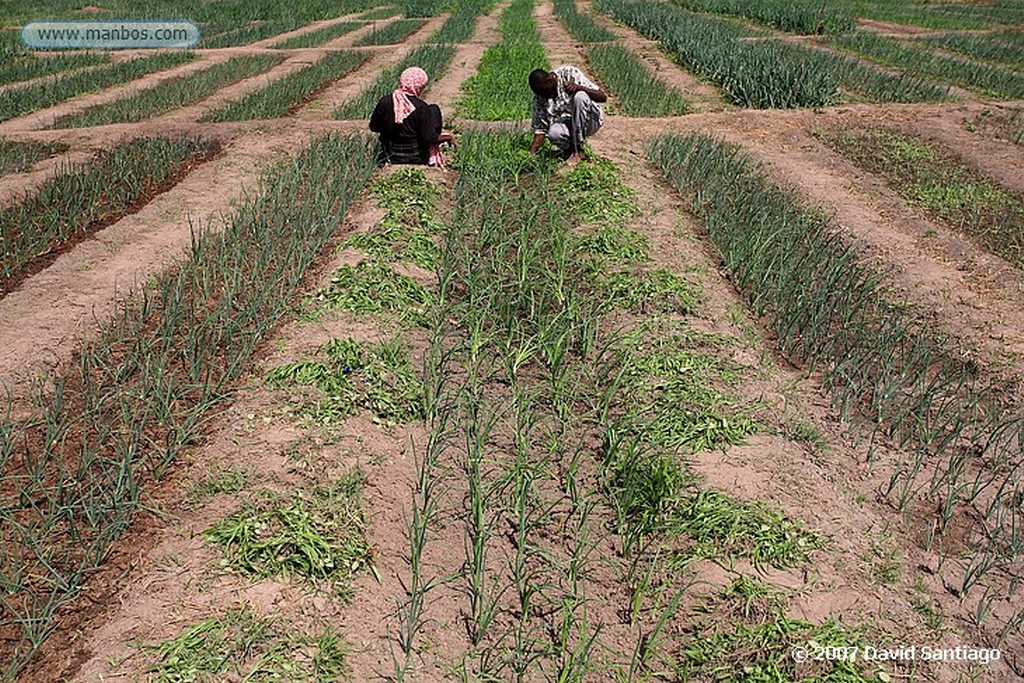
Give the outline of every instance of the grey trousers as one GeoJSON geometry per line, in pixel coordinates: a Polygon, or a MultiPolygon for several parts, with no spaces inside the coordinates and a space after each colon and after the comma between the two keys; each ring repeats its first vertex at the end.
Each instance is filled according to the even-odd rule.
{"type": "Polygon", "coordinates": [[[547,132],[547,138],[552,144],[563,152],[569,154],[582,151],[585,139],[597,132],[601,125],[600,110],[588,94],[584,92],[577,92],[574,96],[572,102],[572,113],[570,118],[553,121],[547,132]]]}

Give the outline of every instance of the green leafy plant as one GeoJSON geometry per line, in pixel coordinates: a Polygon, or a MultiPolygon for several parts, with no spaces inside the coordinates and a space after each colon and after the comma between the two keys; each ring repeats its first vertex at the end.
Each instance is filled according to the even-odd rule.
{"type": "Polygon", "coordinates": [[[331,424],[357,413],[359,409],[367,409],[385,423],[407,422],[424,418],[422,382],[412,370],[408,357],[397,340],[374,345],[361,344],[351,339],[334,339],[321,349],[326,360],[301,360],[274,368],[268,375],[268,381],[279,384],[289,383],[316,387],[326,396],[301,409],[304,414],[320,422],[331,424]]]}
{"type": "Polygon", "coordinates": [[[307,496],[297,495],[288,503],[270,503],[254,507],[246,507],[205,531],[204,538],[223,547],[227,565],[255,578],[271,577],[298,578],[314,585],[326,585],[346,600],[352,597],[351,581],[358,572],[372,563],[372,557],[364,536],[365,522],[361,505],[360,494],[364,481],[361,471],[356,468],[328,486],[316,488],[307,496]]]}
{"type": "Polygon", "coordinates": [[[286,632],[283,624],[273,619],[256,617],[248,607],[213,615],[189,627],[179,635],[157,644],[144,646],[146,650],[154,652],[159,659],[147,668],[158,683],[197,683],[220,679],[226,676],[244,676],[246,681],[313,680],[329,683],[342,680],[346,670],[347,645],[329,629],[317,636],[286,632]]]}
{"type": "Polygon", "coordinates": [[[323,289],[313,298],[313,302],[322,308],[347,310],[358,314],[379,313],[385,311],[393,312],[401,319],[424,325],[426,312],[433,299],[430,293],[425,287],[409,277],[397,273],[385,264],[368,261],[364,261],[354,266],[343,266],[335,272],[329,285],[323,289]]]}

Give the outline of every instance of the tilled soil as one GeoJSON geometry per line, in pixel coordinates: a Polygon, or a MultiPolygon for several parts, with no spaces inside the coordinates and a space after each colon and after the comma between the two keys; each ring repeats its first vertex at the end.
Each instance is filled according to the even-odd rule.
{"type": "MultiPolygon", "coordinates": [[[[760,578],[790,593],[790,616],[819,622],[831,616],[848,623],[870,622],[910,643],[993,644],[1016,611],[1009,599],[994,602],[989,619],[979,628],[972,603],[944,587],[937,554],[924,548],[918,528],[903,522],[878,493],[896,456],[882,443],[869,464],[861,427],[841,421],[814,377],[771,354],[771,339],[749,318],[687,206],[643,159],[643,144],[663,131],[707,132],[738,144],[810,204],[832,213],[834,226],[862,249],[866,261],[889,272],[895,290],[993,373],[1012,384],[1024,377],[1024,273],[908,207],[879,179],[852,166],[812,136],[816,127],[883,126],[923,135],[1010,191],[1024,195],[1024,156],[1017,145],[968,131],[963,124],[994,105],[972,99],[945,105],[851,105],[815,111],[735,111],[716,89],[670,63],[650,42],[599,17],[669,82],[687,93],[696,113],[675,119],[637,119],[609,116],[592,147],[618,165],[623,181],[636,192],[642,214],[631,226],[651,238],[657,266],[685,273],[700,283],[706,298],[692,325],[746,339],[731,359],[755,370],[740,395],[777,417],[798,416],[817,427],[828,447],[803,446],[768,430],[739,447],[696,454],[690,464],[711,485],[742,500],[763,500],[834,539],[809,567],[765,572],[760,578]],[[910,603],[921,585],[950,628],[929,632],[910,603]],[[878,545],[893,555],[898,581],[873,582],[868,558],[878,545]]],[[[288,412],[290,396],[258,381],[267,368],[306,356],[329,338],[381,339],[390,331],[356,317],[337,314],[313,322],[287,321],[254,363],[248,385],[151,495],[160,516],[141,512],[81,598],[67,611],[22,681],[92,681],[144,676],[150,655],[137,644],[161,642],[211,613],[248,603],[259,615],[278,615],[297,623],[330,623],[350,642],[351,680],[391,680],[398,607],[405,595],[408,545],[406,536],[416,448],[426,438],[421,425],[383,430],[366,417],[349,420],[340,434],[314,430],[288,412]],[[213,469],[246,466],[254,472],[248,488],[287,492],[329,479],[357,463],[367,475],[364,499],[377,578],[365,571],[357,580],[351,605],[307,593],[297,582],[269,580],[252,582],[220,567],[218,554],[199,534],[237,507],[237,497],[222,495],[196,505],[188,492],[213,469]]],[[[61,131],[39,131],[58,117],[233,56],[268,49],[273,42],[332,23],[323,22],[244,47],[209,50],[200,61],[0,124],[0,133],[19,139],[59,140],[71,146],[64,158],[78,160],[128,137],[160,133],[205,135],[223,142],[223,152],[137,211],[76,245],[0,300],[0,382],[16,397],[26,395],[31,378],[64,365],[125,293],[177,260],[189,244],[191,226],[216,219],[257,190],[260,172],[325,130],[363,130],[366,122],[331,122],[330,113],[429,36],[444,20],[438,17],[400,46],[375,49],[368,63],[323,91],[287,120],[198,125],[200,115],[324,54],[324,48],[297,50],[279,67],[226,89],[203,102],[143,123],[61,131]]],[[[465,592],[457,582],[446,582],[430,593],[416,680],[442,680],[470,647],[464,628],[465,592]]],[[[621,620],[622,599],[629,599],[614,570],[594,573],[589,619],[604,626],[603,641],[624,650],[639,634],[621,620]]],[[[487,45],[495,41],[499,6],[477,23],[477,36],[459,48],[449,72],[431,85],[431,95],[449,113],[487,45]]],[[[435,577],[458,574],[465,553],[459,521],[443,516],[429,546],[428,569],[435,577]]],[[[584,47],[574,44],[543,1],[534,12],[551,62],[586,65],[584,47]]],[[[751,567],[704,562],[695,568],[694,589],[679,611],[682,615],[751,567]]],[[[0,204],[31,191],[60,162],[52,159],[2,179],[0,204]]],[[[372,227],[382,214],[368,199],[349,212],[345,233],[372,227]]],[[[341,251],[309,280],[312,291],[352,255],[341,251]]],[[[1003,661],[983,673],[990,680],[1012,680],[1021,663],[1003,661]]],[[[919,672],[928,680],[957,681],[958,669],[934,665],[919,672]]],[[[863,27],[904,36],[927,31],[863,21],[863,27]]],[[[1024,648],[1019,629],[1001,643],[1008,660],[1024,648]]],[[[450,188],[454,171],[430,171],[430,179],[450,188]]],[[[331,42],[330,48],[347,47],[363,30],[331,42]]],[[[427,340],[412,338],[413,358],[421,356],[427,340]]],[[[450,493],[452,510],[460,507],[457,490],[450,493]]]]}

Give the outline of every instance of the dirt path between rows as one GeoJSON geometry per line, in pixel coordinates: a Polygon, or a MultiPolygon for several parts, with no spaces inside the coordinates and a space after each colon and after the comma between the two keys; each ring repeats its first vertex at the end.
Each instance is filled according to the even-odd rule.
{"type": "MultiPolygon", "coordinates": [[[[408,443],[424,439],[417,427],[384,434],[364,417],[350,422],[340,441],[306,431],[284,410],[285,397],[257,384],[265,368],[307,355],[332,335],[376,340],[386,332],[348,316],[283,329],[254,370],[253,383],[216,422],[209,437],[153,495],[173,521],[142,516],[115,549],[103,594],[95,606],[84,599],[70,619],[77,626],[52,638],[27,681],[54,681],[65,675],[82,682],[144,673],[145,653],[130,643],[162,641],[210,613],[248,603],[262,616],[280,612],[299,621],[337,624],[352,645],[353,680],[385,679],[390,674],[397,599],[404,595],[407,505],[413,469],[408,443]],[[250,582],[220,569],[216,554],[197,535],[236,508],[239,498],[221,496],[198,508],[185,499],[211,468],[254,467],[253,484],[283,493],[337,474],[357,462],[366,469],[369,530],[381,581],[365,573],[356,581],[357,601],[349,607],[311,596],[289,582],[250,582]],[[295,447],[308,454],[296,461],[295,447]]],[[[967,132],[961,122],[983,110],[984,105],[849,106],[817,112],[732,111],[718,90],[671,64],[652,43],[596,15],[668,82],[684,90],[700,113],[672,119],[633,119],[611,115],[592,141],[595,151],[616,161],[645,211],[636,226],[651,235],[660,264],[699,280],[708,298],[694,325],[740,337],[756,326],[718,270],[718,263],[679,198],[642,158],[644,141],[666,131],[709,132],[741,145],[813,204],[834,212],[834,223],[859,244],[870,262],[892,270],[896,291],[931,314],[937,327],[963,340],[965,350],[988,363],[1001,362],[1007,376],[1024,377],[1024,274],[961,237],[917,215],[877,179],[858,170],[813,138],[812,128],[876,124],[925,133],[1015,193],[1024,194],[1024,164],[1018,147],[967,132]]],[[[205,133],[225,142],[224,153],[142,208],[69,251],[0,301],[0,383],[22,393],[31,378],[69,361],[79,340],[114,311],[114,298],[166,267],[190,243],[189,219],[218,217],[256,189],[260,171],[279,157],[300,150],[314,134],[327,130],[363,131],[366,121],[331,122],[330,111],[375,80],[380,70],[404,57],[441,24],[439,17],[403,44],[376,49],[371,60],[312,100],[292,119],[198,125],[191,122],[204,112],[328,53],[324,48],[297,50],[283,66],[230,87],[191,107],[146,122],[66,131],[35,131],[58,116],[202,67],[197,62],[2,124],[0,130],[28,139],[67,141],[82,156],[138,134],[205,133]]],[[[856,429],[841,423],[816,381],[759,354],[767,342],[760,333],[736,349],[733,360],[757,368],[757,379],[744,389],[746,399],[764,401],[771,427],[741,447],[701,454],[692,462],[708,483],[744,500],[765,500],[832,536],[836,545],[816,557],[813,570],[770,571],[764,578],[792,592],[792,615],[818,621],[831,616],[874,616],[911,642],[952,641],[953,633],[928,633],[910,605],[911,584],[918,581],[962,633],[992,643],[994,626],[976,630],[968,606],[945,591],[934,569],[938,559],[921,548],[915,534],[890,526],[894,513],[875,498],[897,454],[880,449],[877,466],[866,465],[856,429]],[[878,545],[898,552],[900,581],[880,586],[867,576],[863,558],[878,545]],[[827,437],[827,449],[813,449],[782,437],[778,421],[792,415],[810,421],[827,437]]],[[[426,638],[435,649],[423,663],[419,680],[436,680],[449,673],[443,662],[466,648],[461,622],[454,623],[463,588],[448,585],[432,594],[426,638]]],[[[496,41],[499,6],[478,21],[475,38],[459,48],[450,68],[429,93],[448,112],[486,47],[496,41]]],[[[581,46],[573,43],[545,1],[534,10],[551,62],[586,64],[581,46]]],[[[431,567],[442,574],[463,556],[461,529],[449,529],[431,549],[431,567]]],[[[4,181],[0,202],[36,187],[59,161],[49,160],[4,181]]],[[[240,48],[210,51],[201,64],[269,47],[274,42],[347,18],[337,18],[240,48]]],[[[613,638],[629,637],[628,629],[615,630],[613,599],[621,599],[622,586],[602,588],[609,604],[595,609],[613,638]]],[[[699,569],[703,587],[722,587],[747,567],[708,567],[699,569]]],[[[347,229],[362,230],[380,217],[364,200],[347,218],[347,229]]],[[[991,614],[1004,620],[1016,612],[1010,601],[998,601],[991,614]]],[[[931,670],[934,680],[953,680],[954,669],[931,670]]],[[[350,33],[330,45],[338,48],[357,37],[350,33]]],[[[450,185],[452,176],[431,172],[450,185]]]]}

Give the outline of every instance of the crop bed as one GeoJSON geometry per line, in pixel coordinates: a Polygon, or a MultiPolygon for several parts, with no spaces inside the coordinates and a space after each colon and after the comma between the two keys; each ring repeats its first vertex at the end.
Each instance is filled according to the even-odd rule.
{"type": "MultiPolygon", "coordinates": [[[[0,34],[0,681],[708,681],[763,682],[1008,681],[1024,677],[1024,616],[1017,593],[1024,571],[1024,312],[1024,128],[1018,94],[1024,14],[1015,2],[639,0],[405,0],[389,7],[361,0],[168,0],[159,10],[200,24],[203,42],[190,51],[30,53],[9,29],[0,34]],[[547,143],[531,155],[529,71],[574,63],[609,93],[602,130],[587,140],[588,159],[565,163],[547,143]],[[424,100],[438,103],[455,138],[442,168],[381,167],[365,119],[414,64],[431,76],[424,100]],[[912,646],[974,653],[941,661],[868,655],[912,646]]],[[[118,0],[89,18],[150,17],[146,0],[118,0]]],[[[10,28],[32,20],[24,7],[2,7],[0,17],[10,28]]],[[[50,17],[81,18],[64,0],[41,0],[50,17]]]]}

